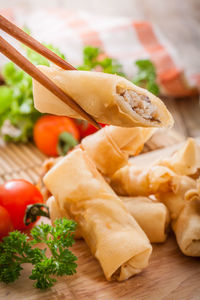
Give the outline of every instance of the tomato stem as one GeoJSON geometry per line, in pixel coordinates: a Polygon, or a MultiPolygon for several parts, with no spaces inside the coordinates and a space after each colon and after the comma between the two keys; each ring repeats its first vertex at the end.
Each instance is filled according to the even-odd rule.
{"type": "Polygon", "coordinates": [[[38,216],[42,216],[50,218],[49,207],[44,204],[40,203],[35,203],[37,204],[29,205],[28,205],[25,213],[24,220],[24,224],[27,226],[33,222],[35,222],[36,221],[38,216]]]}
{"type": "Polygon", "coordinates": [[[68,132],[64,131],[59,135],[57,147],[58,154],[62,156],[66,154],[67,154],[67,152],[78,144],[77,140],[73,137],[73,135],[68,132]]]}

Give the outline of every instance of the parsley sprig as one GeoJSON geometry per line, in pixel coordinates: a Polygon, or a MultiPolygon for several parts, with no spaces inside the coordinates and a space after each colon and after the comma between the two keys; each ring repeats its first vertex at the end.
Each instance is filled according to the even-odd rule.
{"type": "MultiPolygon", "coordinates": [[[[91,46],[86,46],[83,50],[83,64],[77,68],[80,70],[98,70],[106,73],[115,74],[126,77],[125,73],[123,72],[122,65],[115,59],[108,57],[104,57],[103,52],[100,48],[95,47],[91,46]],[[103,59],[101,58],[103,55],[103,59]]],[[[154,64],[149,60],[145,59],[143,60],[137,60],[135,63],[137,67],[137,73],[133,79],[133,83],[144,88],[145,88],[157,96],[159,93],[159,88],[156,82],[156,70],[154,64]]]]}
{"type": "Polygon", "coordinates": [[[118,61],[112,58],[108,57],[104,57],[104,55],[103,51],[99,48],[91,46],[85,46],[83,50],[83,64],[76,69],[81,70],[86,70],[84,71],[93,70],[99,70],[105,73],[116,74],[125,77],[125,75],[122,70],[122,65],[118,63],[118,61]]]}
{"type": "Polygon", "coordinates": [[[76,271],[77,264],[74,262],[78,259],[68,248],[72,246],[74,242],[74,232],[76,228],[76,222],[64,218],[55,221],[55,225],[54,227],[48,224],[42,224],[34,227],[31,231],[30,237],[26,234],[16,231],[11,232],[8,237],[4,237],[2,242],[0,242],[0,281],[7,283],[13,282],[20,277],[20,274],[23,269],[24,264],[29,263],[33,265],[32,274],[28,277],[32,280],[35,280],[35,288],[44,289],[51,287],[57,281],[55,276],[72,275],[77,272],[76,271]],[[44,244],[47,248],[43,249],[34,246],[37,244],[44,244]],[[48,247],[51,255],[49,258],[46,254],[48,247]]]}
{"type": "Polygon", "coordinates": [[[156,71],[155,67],[151,61],[146,59],[142,60],[137,60],[135,63],[138,69],[137,73],[134,78],[133,81],[133,83],[137,85],[147,89],[148,90],[152,93],[156,95],[160,94],[159,93],[159,88],[157,83],[156,82],[156,71]]]}

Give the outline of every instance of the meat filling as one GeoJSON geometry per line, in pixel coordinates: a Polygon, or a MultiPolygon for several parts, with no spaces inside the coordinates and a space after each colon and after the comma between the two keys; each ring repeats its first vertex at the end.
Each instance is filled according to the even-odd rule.
{"type": "Polygon", "coordinates": [[[151,102],[148,96],[143,95],[139,95],[135,92],[132,90],[130,90],[117,86],[117,93],[124,98],[124,102],[125,100],[131,107],[134,111],[145,119],[159,122],[160,121],[156,118],[156,114],[154,106],[151,102]]]}

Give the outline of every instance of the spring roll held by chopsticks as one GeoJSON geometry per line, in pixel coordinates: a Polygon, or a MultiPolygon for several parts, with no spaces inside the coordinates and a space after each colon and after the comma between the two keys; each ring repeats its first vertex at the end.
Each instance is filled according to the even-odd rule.
{"type": "Polygon", "coordinates": [[[133,216],[140,226],[144,231],[149,239],[151,243],[161,243],[166,241],[169,224],[170,219],[168,210],[166,206],[162,203],[152,199],[145,197],[137,196],[139,197],[119,197],[124,203],[129,213],[133,216]]]}
{"type": "Polygon", "coordinates": [[[109,280],[113,279],[122,280],[126,279],[139,272],[147,266],[152,249],[148,239],[133,217],[129,214],[124,205],[97,170],[93,162],[89,158],[85,152],[80,149],[76,149],[69,154],[56,164],[44,177],[44,183],[58,202],[61,210],[66,210],[75,220],[78,224],[82,235],[89,247],[92,253],[99,261],[106,277],[109,280]]]}
{"type": "Polygon", "coordinates": [[[87,153],[94,162],[97,168],[102,174],[106,176],[110,176],[128,163],[128,159],[129,155],[137,155],[143,148],[145,142],[151,137],[155,130],[156,129],[136,127],[132,128],[125,128],[113,126],[106,126],[97,132],[83,139],[81,142],[82,147],[87,153]]]}
{"type": "MultiPolygon", "coordinates": [[[[146,90],[134,85],[133,83],[120,76],[98,72],[82,71],[68,71],[55,67],[39,66],[38,68],[66,93],[69,96],[74,100],[89,114],[94,117],[97,122],[124,127],[173,127],[173,118],[161,100],[146,90]]],[[[34,106],[41,112],[67,116],[75,118],[81,118],[78,114],[36,81],[35,80],[33,85],[34,99],[34,106]]]]}

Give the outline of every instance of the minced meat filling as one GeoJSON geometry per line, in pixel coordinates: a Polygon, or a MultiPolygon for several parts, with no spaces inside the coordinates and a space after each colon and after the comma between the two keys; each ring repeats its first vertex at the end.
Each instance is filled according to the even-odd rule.
{"type": "Polygon", "coordinates": [[[132,90],[125,89],[121,87],[118,86],[117,89],[117,93],[124,98],[125,101],[131,106],[133,110],[144,118],[149,120],[153,120],[158,121],[156,118],[156,116],[155,109],[148,96],[143,95],[139,95],[135,92],[132,90]]]}

